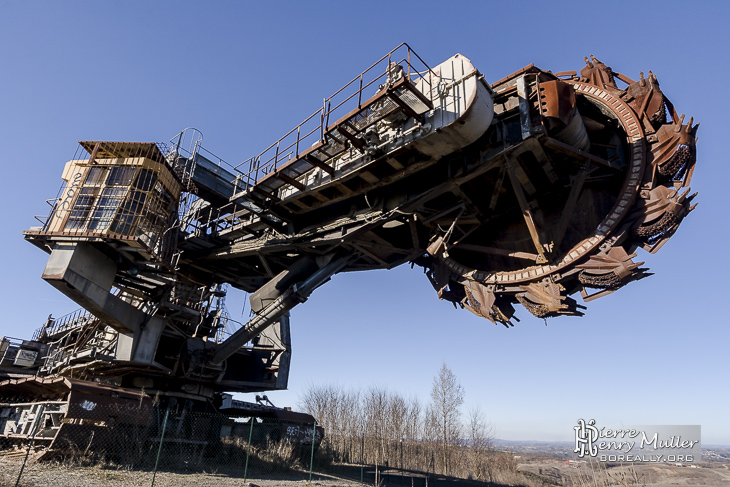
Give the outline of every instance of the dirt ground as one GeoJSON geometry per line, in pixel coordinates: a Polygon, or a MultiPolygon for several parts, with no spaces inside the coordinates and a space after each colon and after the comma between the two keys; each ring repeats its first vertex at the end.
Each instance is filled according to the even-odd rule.
{"type": "Polygon", "coordinates": [[[605,474],[592,468],[590,464],[582,464],[578,467],[568,466],[561,460],[547,460],[539,463],[519,464],[518,470],[531,472],[566,486],[595,485],[585,480],[595,476],[614,480],[596,485],[626,485],[634,485],[650,487],[725,487],[730,486],[730,470],[727,465],[702,466],[698,468],[680,467],[673,464],[639,464],[611,467],[607,469],[605,474]]]}
{"type": "MultiPolygon", "coordinates": [[[[24,487],[38,486],[69,487],[115,487],[148,486],[152,484],[152,472],[98,467],[70,467],[56,464],[42,463],[34,463],[27,466],[22,475],[20,485],[24,487]]],[[[187,486],[204,487],[208,486],[223,487],[235,486],[258,487],[309,487],[309,472],[299,471],[289,475],[261,474],[249,472],[244,482],[242,470],[231,475],[218,472],[186,473],[158,471],[155,477],[155,487],[170,487],[187,486]]],[[[356,465],[329,466],[329,473],[313,472],[311,487],[359,487],[375,485],[376,471],[372,466],[361,467],[356,465]],[[363,482],[358,482],[362,474],[363,482]]],[[[429,485],[438,485],[438,487],[483,487],[484,483],[477,482],[438,475],[432,476],[430,484],[424,474],[387,469],[379,471],[380,485],[384,487],[425,487],[429,485]]],[[[0,487],[15,485],[22,461],[0,458],[0,487]]]]}
{"type": "MultiPolygon", "coordinates": [[[[699,468],[679,467],[672,464],[640,464],[610,467],[604,472],[588,464],[581,464],[577,467],[566,465],[563,460],[544,458],[518,465],[518,470],[532,473],[557,485],[568,487],[631,485],[650,487],[730,487],[730,469],[728,465],[706,465],[699,468]]],[[[82,486],[97,487],[131,487],[151,485],[153,473],[149,471],[136,471],[98,466],[90,467],[67,466],[48,463],[29,463],[25,468],[19,485],[25,487],[37,486],[72,487],[82,486]]],[[[158,471],[155,477],[155,486],[164,487],[194,486],[199,487],[224,487],[235,486],[258,487],[304,487],[308,485],[309,472],[300,472],[290,475],[262,475],[249,471],[245,483],[241,472],[231,475],[214,471],[189,473],[158,471]]],[[[0,458],[0,486],[14,486],[22,464],[21,459],[0,458]]],[[[315,487],[361,487],[360,483],[331,475],[314,472],[311,484],[315,487]]],[[[383,477],[395,487],[414,485],[413,479],[409,477],[405,481],[394,474],[393,478],[383,477]]],[[[451,482],[440,477],[437,485],[467,485],[468,481],[451,482]]],[[[372,472],[365,472],[365,485],[372,485],[372,472]]],[[[345,472],[347,478],[359,477],[359,467],[357,472],[345,472]]],[[[422,487],[424,479],[418,478],[414,484],[422,487]]]]}
{"type": "MultiPolygon", "coordinates": [[[[151,485],[153,473],[149,471],[139,471],[94,467],[69,467],[50,464],[33,464],[26,467],[21,477],[20,486],[27,487],[51,486],[56,487],[134,487],[151,485]]],[[[250,474],[244,483],[243,476],[231,476],[214,472],[200,473],[180,473],[161,471],[155,475],[155,487],[205,487],[209,486],[222,487],[243,486],[256,487],[305,487],[308,482],[308,473],[304,472],[296,477],[276,477],[268,476],[266,480],[258,479],[256,474],[250,474]]],[[[0,486],[14,486],[21,466],[22,462],[0,459],[0,486]]],[[[312,480],[312,487],[353,487],[360,484],[316,473],[312,480]]]]}

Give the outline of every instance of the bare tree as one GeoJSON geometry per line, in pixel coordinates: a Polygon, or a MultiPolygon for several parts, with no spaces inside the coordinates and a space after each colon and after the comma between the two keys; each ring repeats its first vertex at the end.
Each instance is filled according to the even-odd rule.
{"type": "Polygon", "coordinates": [[[417,398],[414,396],[409,399],[407,409],[405,434],[408,451],[406,455],[411,465],[417,465],[420,460],[419,455],[421,452],[420,443],[423,439],[423,417],[421,404],[417,398]]]}
{"type": "Polygon", "coordinates": [[[517,463],[511,454],[495,451],[491,444],[493,433],[479,408],[470,410],[462,427],[460,409],[464,400],[464,392],[453,373],[444,364],[433,382],[432,401],[423,405],[414,397],[407,399],[398,393],[375,385],[364,391],[344,389],[340,386],[312,385],[299,397],[300,408],[314,415],[326,432],[319,450],[334,462],[354,462],[387,465],[427,472],[440,472],[459,477],[502,483],[514,477],[517,463]]]}
{"type": "Polygon", "coordinates": [[[347,438],[347,446],[345,446],[343,438],[343,446],[346,450],[346,461],[353,462],[354,449],[353,441],[361,436],[361,421],[362,413],[360,410],[360,390],[344,392],[342,398],[342,426],[344,438],[347,438]]]}
{"type": "Polygon", "coordinates": [[[470,475],[478,480],[484,480],[488,476],[488,481],[493,482],[493,463],[490,458],[492,451],[492,445],[493,431],[486,423],[481,409],[477,406],[469,411],[469,465],[470,475]]]}
{"type": "Polygon", "coordinates": [[[324,425],[325,428],[330,427],[327,420],[330,407],[329,400],[332,386],[311,385],[299,399],[299,408],[315,417],[320,425],[324,425]]]}
{"type": "Polygon", "coordinates": [[[388,425],[388,416],[387,414],[390,395],[386,389],[374,386],[368,389],[365,394],[364,399],[363,411],[365,415],[366,427],[366,436],[370,439],[371,447],[376,453],[374,459],[375,463],[382,464],[386,456],[386,436],[388,425]]]}
{"type": "Polygon", "coordinates": [[[448,473],[451,446],[457,444],[461,434],[460,408],[464,401],[464,391],[453,372],[442,362],[442,367],[433,381],[433,387],[431,392],[433,420],[439,435],[441,444],[444,473],[448,473]]]}

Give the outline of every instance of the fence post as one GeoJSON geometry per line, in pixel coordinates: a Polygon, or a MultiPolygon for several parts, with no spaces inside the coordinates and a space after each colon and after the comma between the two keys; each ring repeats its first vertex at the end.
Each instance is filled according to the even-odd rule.
{"type": "Polygon", "coordinates": [[[315,419],[315,421],[313,424],[313,428],[312,443],[310,459],[309,485],[311,483],[313,464],[313,460],[315,444],[315,439],[317,423],[315,419]]]}
{"type": "Polygon", "coordinates": [[[18,487],[20,479],[24,470],[29,453],[34,443],[34,442],[40,422],[43,420],[43,415],[45,408],[45,404],[41,404],[40,411],[40,421],[36,418],[39,418],[36,416],[34,428],[31,439],[28,446],[22,465],[15,483],[15,487],[18,487]]]}
{"type": "Polygon", "coordinates": [[[403,468],[403,439],[401,438],[399,443],[400,453],[400,465],[401,471],[403,468]]]}
{"type": "Polygon", "coordinates": [[[401,485],[403,485],[403,439],[401,438],[399,443],[400,451],[400,461],[401,479],[401,485]]]}
{"type": "Polygon", "coordinates": [[[364,469],[364,433],[363,433],[361,441],[361,457],[360,461],[361,465],[361,476],[360,481],[361,485],[363,483],[364,469]]]}
{"type": "Polygon", "coordinates": [[[163,442],[170,409],[170,405],[168,404],[163,422],[163,425],[160,437],[160,441],[157,454],[155,465],[153,472],[153,476],[152,480],[151,487],[154,487],[155,479],[162,447],[163,442]]]}
{"type": "Polygon", "coordinates": [[[249,439],[248,440],[247,451],[245,464],[244,475],[243,483],[245,484],[246,483],[247,475],[247,469],[250,452],[250,448],[252,439],[252,435],[253,425],[255,421],[256,418],[253,416],[251,416],[250,419],[251,424],[250,425],[249,439]]]}
{"type": "Polygon", "coordinates": [[[433,482],[434,487],[436,486],[435,467],[435,458],[433,450],[432,451],[432,457],[431,459],[433,482]]]}

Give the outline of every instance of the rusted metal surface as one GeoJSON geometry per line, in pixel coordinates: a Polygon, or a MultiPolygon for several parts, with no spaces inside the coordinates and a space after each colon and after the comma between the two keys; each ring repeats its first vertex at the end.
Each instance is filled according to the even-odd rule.
{"type": "MultiPolygon", "coordinates": [[[[304,413],[291,411],[290,409],[276,407],[272,404],[268,405],[235,400],[224,400],[224,405],[218,410],[223,414],[231,418],[251,418],[255,421],[259,421],[256,427],[259,432],[257,442],[286,440],[294,444],[311,445],[313,440],[318,447],[324,436],[324,430],[321,426],[315,425],[316,420],[312,415],[304,413]]],[[[245,437],[248,431],[249,423],[239,423],[231,421],[226,423],[230,429],[233,436],[245,437]]],[[[258,402],[260,396],[256,396],[258,402]]]]}
{"type": "MultiPolygon", "coordinates": [[[[541,81],[537,79],[543,125],[533,132],[547,154],[569,155],[579,169],[571,180],[573,185],[564,203],[552,219],[544,217],[538,228],[548,234],[555,228],[554,238],[540,236],[533,212],[541,207],[537,190],[528,191],[530,182],[516,176],[514,159],[504,162],[534,247],[543,245],[547,253],[539,251],[534,263],[540,264],[543,255],[550,255],[549,262],[541,266],[529,265],[508,271],[495,269],[491,272],[465,265],[467,259],[458,259],[448,253],[449,245],[438,240],[441,250],[425,263],[440,296],[447,296],[456,302],[457,293],[443,294],[445,284],[461,283],[467,292],[461,304],[483,317],[482,303],[489,309],[496,295],[513,303],[517,301],[535,316],[543,318],[565,314],[580,314],[580,306],[567,296],[578,289],[587,301],[649,275],[641,265],[632,261],[637,246],[654,253],[676,230],[680,222],[694,207],[691,202],[695,195],[681,188],[688,185],[695,162],[695,136],[697,129],[692,120],[686,125],[660,90],[655,76],[635,82],[613,71],[593,57],[581,72],[581,79],[541,81]],[[575,212],[580,210],[579,196],[590,177],[586,171],[601,171],[600,166],[616,170],[615,183],[623,179],[621,190],[615,190],[615,203],[595,228],[568,236],[574,245],[566,248],[563,239],[575,212]],[[610,126],[584,113],[579,114],[585,128],[576,129],[571,142],[557,134],[568,127],[570,116],[576,114],[575,94],[595,104],[618,125],[613,144],[624,144],[623,162],[617,157],[621,150],[609,150],[608,138],[599,136],[611,130],[610,126]],[[477,281],[492,293],[474,293],[471,281],[477,281]],[[589,135],[588,150],[577,148],[585,138],[583,134],[589,135]],[[624,90],[616,86],[616,77],[629,84],[624,90]],[[525,194],[533,193],[535,197],[528,204],[525,194]],[[544,135],[565,141],[560,145],[544,135]],[[668,122],[664,115],[665,109],[671,115],[668,122]],[[550,228],[550,220],[559,222],[550,228]]],[[[533,248],[500,249],[517,258],[533,248]]],[[[550,166],[554,156],[547,157],[543,167],[550,166]]],[[[509,325],[508,315],[496,321],[509,325]]],[[[469,249],[478,249],[478,243],[469,242],[469,249]]],[[[500,317],[500,313],[491,313],[488,318],[500,317]]],[[[509,86],[510,77],[500,83],[509,86]]],[[[498,97],[501,90],[495,86],[498,97]]]]}
{"type": "Polygon", "coordinates": [[[142,392],[63,377],[49,378],[33,377],[0,382],[0,438],[16,441],[23,441],[32,437],[45,445],[46,449],[36,460],[48,458],[53,454],[84,446],[86,450],[101,451],[112,446],[120,439],[121,429],[132,426],[146,428],[152,424],[153,416],[152,398],[142,392]]]}
{"type": "Polygon", "coordinates": [[[179,196],[183,188],[181,177],[163,154],[165,148],[153,143],[81,141],[75,158],[66,164],[63,176],[65,183],[57,198],[48,201],[52,206],[50,214],[42,220],[43,226],[30,229],[24,232],[31,242],[41,245],[46,241],[75,239],[87,241],[110,242],[119,241],[165,263],[169,262],[171,251],[175,244],[167,230],[176,221],[179,196]]]}
{"type": "MultiPolygon", "coordinates": [[[[696,124],[677,112],[652,73],[635,81],[592,56],[581,70],[555,74],[530,65],[490,85],[468,59],[458,53],[439,65],[427,65],[405,44],[377,61],[331,97],[308,119],[242,166],[230,166],[201,147],[202,135],[193,129],[189,150],[181,132],[168,153],[151,144],[84,142],[84,167],[93,167],[98,161],[139,157],[129,151],[152,151],[145,157],[167,171],[181,193],[176,208],[163,215],[158,204],[134,211],[126,203],[104,217],[100,203],[86,209],[74,191],[69,202],[56,201],[55,213],[65,204],[63,222],[26,231],[26,239],[52,254],[43,277],[94,314],[82,313],[47,323],[34,337],[49,352],[31,371],[41,377],[68,376],[139,390],[143,388],[206,407],[225,391],[252,392],[287,388],[291,349],[288,312],[337,272],[390,268],[409,262],[422,267],[437,296],[499,325],[514,326],[521,308],[538,318],[583,315],[584,304],[650,275],[637,253],[658,251],[695,207],[689,186],[696,162],[696,124]],[[251,293],[252,319],[243,325],[229,318],[224,308],[225,287],[230,285],[251,293]],[[155,220],[155,225],[130,226],[130,232],[98,232],[93,228],[102,217],[111,222],[155,220]],[[165,252],[143,242],[164,242],[165,252]]],[[[84,420],[83,401],[108,401],[100,386],[66,382],[68,413],[84,420]]],[[[44,401],[57,387],[39,381],[0,384],[0,391],[17,391],[44,401]]],[[[314,418],[270,410],[266,419],[302,424],[314,418]]],[[[112,182],[100,183],[81,170],[78,187],[117,187],[112,182]]],[[[133,404],[135,395],[120,402],[133,404]]]]}

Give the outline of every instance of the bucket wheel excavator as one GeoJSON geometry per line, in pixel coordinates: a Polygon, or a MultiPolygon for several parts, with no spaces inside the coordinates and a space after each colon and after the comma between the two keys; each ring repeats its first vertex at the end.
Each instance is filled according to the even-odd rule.
{"type": "MultiPolygon", "coordinates": [[[[554,73],[530,65],[492,84],[460,53],[431,68],[405,43],[383,57],[324,102],[321,108],[261,153],[235,166],[203,149],[201,132],[188,128],[166,144],[132,142],[82,141],[75,157],[64,165],[62,188],[43,224],[25,231],[25,239],[50,255],[42,278],[80,305],[82,310],[47,322],[28,340],[4,338],[0,347],[0,437],[26,439],[32,431],[55,449],[113,421],[85,424],[88,403],[136,404],[152,412],[152,396],[176,410],[225,410],[232,402],[228,392],[255,392],[287,388],[291,349],[289,311],[337,273],[391,268],[408,262],[422,267],[439,297],[507,328],[516,323],[515,304],[539,318],[583,315],[576,295],[586,303],[651,274],[637,261],[637,251],[658,252],[693,208],[689,185],[695,166],[697,125],[678,114],[651,72],[635,81],[591,57],[579,71],[554,73]],[[247,323],[236,323],[226,313],[225,296],[229,286],[248,292],[252,316],[247,323]]],[[[116,423],[152,422],[153,413],[116,416],[116,423]]],[[[289,418],[304,423],[314,418],[289,418]]]]}

